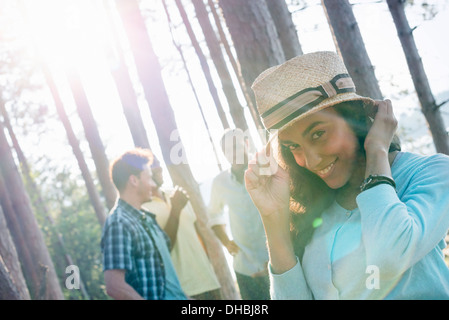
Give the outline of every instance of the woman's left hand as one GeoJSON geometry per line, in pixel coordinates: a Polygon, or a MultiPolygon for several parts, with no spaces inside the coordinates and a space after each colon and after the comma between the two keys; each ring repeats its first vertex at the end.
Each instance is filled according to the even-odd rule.
{"type": "Polygon", "coordinates": [[[377,111],[375,115],[373,124],[368,133],[365,140],[364,147],[367,153],[382,151],[385,151],[388,155],[388,151],[398,125],[398,122],[394,115],[391,101],[388,99],[384,100],[375,100],[375,106],[377,107],[377,111]]]}

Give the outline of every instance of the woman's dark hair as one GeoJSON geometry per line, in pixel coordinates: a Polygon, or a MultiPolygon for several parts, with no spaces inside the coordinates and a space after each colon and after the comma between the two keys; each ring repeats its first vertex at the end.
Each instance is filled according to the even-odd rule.
{"type": "MultiPolygon", "coordinates": [[[[290,208],[292,214],[291,233],[296,255],[301,259],[303,255],[305,247],[311,239],[315,228],[321,224],[321,216],[324,210],[332,204],[335,198],[335,190],[329,188],[323,180],[313,173],[297,164],[290,150],[280,144],[281,162],[281,166],[285,167],[289,174],[291,179],[290,208]]],[[[357,137],[360,153],[365,154],[364,146],[365,138],[371,126],[373,120],[367,113],[363,101],[350,101],[338,104],[333,107],[335,111],[344,118],[357,137]]],[[[401,151],[399,139],[395,136],[390,146],[390,151],[401,151]]]]}

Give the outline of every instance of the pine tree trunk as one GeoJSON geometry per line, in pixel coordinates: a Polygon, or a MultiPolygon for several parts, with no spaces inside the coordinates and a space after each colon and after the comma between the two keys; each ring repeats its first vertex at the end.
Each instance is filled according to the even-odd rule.
{"type": "Polygon", "coordinates": [[[266,0],[266,2],[272,18],[277,30],[277,34],[280,40],[281,44],[286,60],[290,59],[303,54],[301,46],[299,40],[296,28],[294,24],[289,10],[285,0],[266,0]]]}
{"type": "Polygon", "coordinates": [[[116,0],[119,13],[133,53],[139,75],[154,123],[160,144],[164,160],[174,183],[183,187],[189,194],[191,202],[198,219],[201,234],[206,241],[206,247],[213,266],[221,285],[222,296],[226,299],[235,299],[237,295],[236,289],[222,249],[220,245],[210,229],[206,228],[207,215],[197,182],[193,178],[190,168],[187,164],[174,164],[171,157],[172,148],[183,143],[170,139],[172,133],[178,131],[174,116],[161,75],[161,67],[152,47],[148,33],[136,0],[116,0]]]}
{"type": "Polygon", "coordinates": [[[73,130],[70,122],[63,105],[56,86],[50,73],[46,66],[42,63],[42,69],[48,86],[51,92],[57,112],[67,134],[68,140],[78,164],[87,189],[90,201],[94,209],[94,211],[101,226],[104,225],[106,218],[106,210],[102,202],[99,194],[96,188],[83,154],[79,146],[79,142],[73,130]]]}
{"type": "MultiPolygon", "coordinates": [[[[277,35],[277,31],[265,1],[255,0],[220,0],[219,3],[221,8],[233,42],[239,63],[241,67],[241,71],[246,87],[251,88],[253,82],[260,73],[272,66],[277,65],[285,61],[285,58],[280,41],[277,35]]],[[[254,106],[256,106],[254,95],[251,89],[249,93],[254,106]]],[[[263,141],[265,137],[261,135],[263,141]]]]}
{"type": "Polygon", "coordinates": [[[213,0],[207,0],[209,8],[213,17],[218,33],[220,41],[223,46],[230,63],[238,80],[241,89],[253,120],[254,124],[258,130],[263,131],[264,127],[251,97],[242,75],[240,66],[236,60],[232,51],[227,37],[224,31],[223,26],[224,22],[222,22],[223,18],[220,7],[217,8],[213,0]],[[220,14],[217,12],[220,11],[220,14]]]}
{"type": "Polygon", "coordinates": [[[351,6],[347,0],[322,0],[322,4],[326,14],[334,39],[335,44],[354,82],[358,94],[375,99],[383,99],[381,91],[370,60],[367,52],[355,17],[351,6]]]}
{"type": "Polygon", "coordinates": [[[209,140],[212,146],[217,163],[219,171],[222,171],[222,168],[217,150],[212,138],[210,129],[204,114],[203,108],[201,104],[196,90],[188,67],[181,46],[176,42],[173,30],[173,25],[171,20],[171,16],[170,14],[165,0],[161,0],[168,20],[170,32],[173,44],[176,48],[179,53],[186,73],[188,78],[189,83],[195,98],[204,123],[206,129],[208,133],[209,140]]]}
{"type": "MultiPolygon", "coordinates": [[[[3,126],[0,122],[0,170],[12,207],[12,212],[8,210],[4,213],[9,216],[16,215],[9,221],[15,221],[20,224],[12,228],[22,233],[23,237],[23,241],[17,241],[15,246],[25,245],[31,259],[31,265],[24,266],[25,270],[33,268],[28,279],[32,280],[34,299],[64,299],[57,275],[56,273],[42,234],[32,210],[30,200],[26,192],[5,135],[3,126]]],[[[17,237],[17,234],[12,235],[17,237]]]]}
{"type": "MultiPolygon", "coordinates": [[[[54,228],[56,224],[54,220],[51,216],[47,207],[43,199],[39,188],[32,177],[28,162],[17,139],[10,123],[8,115],[3,102],[0,97],[0,113],[2,114],[5,126],[8,131],[20,165],[21,171],[26,183],[27,187],[31,192],[31,200],[34,206],[46,219],[50,225],[54,228]]],[[[62,234],[55,230],[56,235],[59,246],[64,255],[67,265],[74,265],[71,255],[68,252],[64,243],[62,234]]],[[[80,288],[85,298],[89,300],[89,296],[86,290],[82,279],[80,279],[80,288]]]]}
{"type": "MultiPolygon", "coordinates": [[[[1,205],[2,201],[0,199],[0,258],[3,258],[4,265],[7,270],[15,289],[17,292],[20,299],[29,300],[30,296],[23,273],[21,267],[17,251],[14,243],[9,231],[7,224],[1,205]]],[[[2,190],[2,187],[0,187],[0,193],[5,192],[6,194],[6,190],[2,190]]],[[[0,293],[0,300],[2,300],[2,294],[0,293]]],[[[0,292],[1,290],[2,286],[0,283],[0,292]]],[[[1,176],[0,180],[2,180],[1,176]]]]}
{"type": "Polygon", "coordinates": [[[9,232],[11,236],[15,246],[21,266],[22,272],[31,295],[36,296],[37,289],[39,286],[39,278],[33,265],[33,259],[31,255],[30,248],[27,246],[18,216],[16,215],[7,189],[2,175],[0,170],[0,204],[6,220],[9,232]]]}
{"type": "Polygon", "coordinates": [[[203,52],[195,35],[182,3],[180,0],[175,0],[176,6],[177,6],[183,22],[196,53],[200,62],[201,67],[205,76],[208,86],[210,92],[214,101],[218,114],[224,129],[229,128],[230,126],[227,120],[226,116],[219,98],[217,90],[213,81],[211,73],[206,57],[203,52]]]}
{"type": "Polygon", "coordinates": [[[143,123],[136,96],[129,74],[124,64],[120,63],[117,69],[113,70],[111,73],[115,82],[117,90],[119,94],[122,106],[127,123],[130,130],[135,147],[151,149],[146,130],[143,123]]]}
{"type": "Polygon", "coordinates": [[[116,86],[117,91],[119,95],[126,120],[132,136],[135,147],[150,149],[150,145],[137,100],[137,98],[129,72],[126,66],[123,51],[120,45],[115,24],[111,16],[110,7],[111,3],[105,0],[103,3],[106,13],[108,21],[108,25],[111,30],[111,34],[113,38],[114,43],[112,51],[116,54],[117,64],[111,68],[111,73],[116,86]]]}
{"type": "Polygon", "coordinates": [[[222,51],[220,45],[220,43],[210,22],[206,8],[202,0],[192,0],[195,9],[196,15],[203,32],[212,59],[222,84],[223,91],[226,97],[235,126],[245,131],[248,129],[243,108],[239,100],[222,51]]]}
{"type": "Polygon", "coordinates": [[[126,120],[132,136],[135,147],[138,147],[150,149],[150,144],[148,139],[146,130],[143,123],[136,96],[129,73],[121,57],[121,61],[115,70],[110,71],[114,81],[119,95],[126,120]]]}
{"type": "Polygon", "coordinates": [[[106,200],[107,207],[110,211],[115,204],[117,197],[117,192],[109,176],[109,164],[104,147],[85,92],[79,75],[76,70],[72,69],[67,72],[67,76],[71,89],[76,105],[78,113],[82,123],[95,165],[99,181],[102,188],[103,194],[106,200]]]}
{"type": "Polygon", "coordinates": [[[18,290],[3,260],[1,254],[0,257],[0,300],[22,300],[22,299],[18,290]]]}
{"type": "Polygon", "coordinates": [[[405,13],[403,1],[395,0],[387,0],[388,6],[392,15],[405,56],[408,66],[421,106],[422,111],[428,123],[430,131],[432,135],[435,146],[437,152],[449,154],[449,137],[441,114],[433,96],[422,61],[415,43],[412,31],[410,27],[405,13]]]}
{"type": "MultiPolygon", "coordinates": [[[[96,189],[92,178],[76,137],[72,128],[56,86],[48,66],[42,58],[34,39],[30,40],[35,47],[37,52],[36,57],[37,64],[40,65],[46,82],[54,101],[55,106],[59,117],[65,129],[68,139],[70,145],[76,158],[88,191],[88,194],[96,215],[102,227],[106,219],[106,212],[99,195],[96,189]]],[[[25,21],[29,21],[27,13],[22,1],[18,3],[21,7],[21,11],[24,17],[25,21]]]]}

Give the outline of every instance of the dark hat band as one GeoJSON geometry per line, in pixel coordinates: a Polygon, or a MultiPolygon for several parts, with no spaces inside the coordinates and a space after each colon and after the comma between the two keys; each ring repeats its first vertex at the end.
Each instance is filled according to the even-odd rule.
{"type": "Polygon", "coordinates": [[[316,87],[308,88],[302,90],[282,101],[266,111],[261,116],[265,126],[268,130],[281,128],[286,124],[300,115],[310,110],[324,100],[342,93],[352,92],[356,91],[355,86],[351,78],[348,74],[339,74],[329,81],[316,87]]]}

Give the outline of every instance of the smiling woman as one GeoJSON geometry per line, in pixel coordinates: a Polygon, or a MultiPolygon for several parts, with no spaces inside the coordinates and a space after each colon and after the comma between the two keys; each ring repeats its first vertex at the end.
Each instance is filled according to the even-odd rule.
{"type": "Polygon", "coordinates": [[[257,161],[251,163],[245,175],[246,186],[263,220],[270,254],[270,268],[273,299],[447,299],[449,295],[448,284],[440,281],[449,276],[442,252],[449,223],[443,224],[449,214],[449,199],[443,190],[448,183],[448,177],[441,177],[442,168],[448,165],[449,157],[440,154],[428,157],[402,152],[394,140],[397,124],[390,99],[372,101],[353,94],[338,92],[329,95],[327,91],[306,104],[300,99],[293,103],[291,98],[324,87],[339,73],[346,74],[343,62],[335,52],[314,52],[294,58],[261,74],[256,80],[253,87],[262,117],[268,110],[277,109],[280,116],[271,124],[282,123],[278,136],[281,143],[280,167],[269,176],[260,174],[262,165],[257,161]],[[379,278],[373,287],[369,274],[374,269],[379,278]],[[370,110],[377,110],[373,116],[370,110]]]}
{"type": "Polygon", "coordinates": [[[316,174],[325,181],[328,186],[334,189],[344,186],[351,176],[356,162],[356,151],[360,149],[355,135],[350,127],[338,114],[335,110],[331,109],[319,112],[309,117],[300,120],[279,134],[279,138],[283,146],[289,148],[297,164],[316,174]],[[338,175],[331,175],[335,170],[340,172],[338,175]],[[291,141],[288,146],[282,141],[291,141]],[[298,130],[298,128],[307,128],[304,130],[298,130]],[[342,171],[347,173],[342,176],[342,171]]]}

